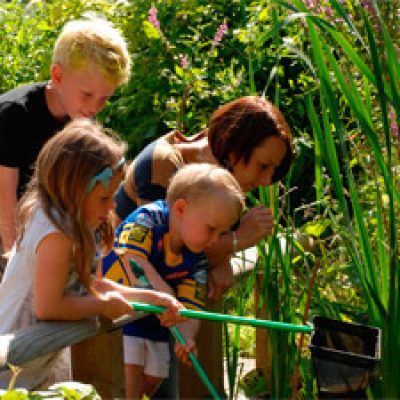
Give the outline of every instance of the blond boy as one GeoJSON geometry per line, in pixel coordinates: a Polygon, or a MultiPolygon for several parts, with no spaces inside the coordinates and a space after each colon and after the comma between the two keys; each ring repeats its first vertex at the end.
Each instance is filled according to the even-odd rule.
{"type": "MultiPolygon", "coordinates": [[[[97,19],[76,20],[67,23],[55,43],[49,81],[30,84],[13,89],[0,96],[0,235],[4,251],[9,251],[14,243],[16,232],[16,205],[30,178],[33,164],[41,148],[48,139],[63,128],[69,120],[79,117],[94,117],[104,106],[117,87],[128,80],[130,71],[130,60],[125,41],[118,30],[105,20],[97,19]]],[[[2,274],[0,265],[0,280],[2,274]]]]}
{"type": "MultiPolygon", "coordinates": [[[[222,234],[227,232],[238,220],[244,207],[243,193],[235,178],[225,169],[208,164],[190,164],[177,171],[172,179],[167,191],[167,201],[160,200],[138,208],[124,220],[116,230],[115,251],[103,260],[103,273],[106,277],[128,285],[133,285],[135,281],[128,264],[131,258],[141,265],[147,278],[155,288],[177,296],[178,300],[188,308],[203,309],[206,295],[207,261],[203,251],[217,242],[222,234]]],[[[168,375],[169,365],[168,332],[160,326],[155,316],[148,316],[124,327],[124,356],[127,399],[140,398],[145,394],[151,396],[168,375]]],[[[187,341],[187,346],[175,344],[175,353],[182,362],[188,363],[188,351],[195,351],[195,338],[198,328],[198,320],[189,320],[178,325],[187,341]]]]}

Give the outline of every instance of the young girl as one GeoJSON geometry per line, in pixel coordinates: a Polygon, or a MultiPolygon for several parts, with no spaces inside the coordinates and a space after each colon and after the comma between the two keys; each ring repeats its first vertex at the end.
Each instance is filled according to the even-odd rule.
{"type": "MultiPolygon", "coordinates": [[[[64,130],[48,141],[41,151],[37,160],[33,177],[25,194],[21,200],[19,211],[19,230],[17,240],[12,250],[3,281],[0,287],[0,333],[8,333],[32,324],[38,319],[47,320],[77,320],[100,315],[112,319],[132,313],[128,300],[148,302],[169,307],[161,321],[168,325],[178,319],[179,302],[170,296],[158,292],[127,288],[104,279],[91,280],[100,254],[110,248],[113,240],[113,232],[109,219],[110,212],[114,207],[113,195],[123,176],[123,170],[125,145],[103,133],[100,127],[90,120],[82,119],[68,124],[64,130]]],[[[16,385],[30,389],[47,386],[57,377],[51,374],[61,369],[56,367],[62,360],[59,353],[44,356],[24,365],[16,385]]],[[[0,387],[7,387],[10,372],[0,374],[0,387]]]]}

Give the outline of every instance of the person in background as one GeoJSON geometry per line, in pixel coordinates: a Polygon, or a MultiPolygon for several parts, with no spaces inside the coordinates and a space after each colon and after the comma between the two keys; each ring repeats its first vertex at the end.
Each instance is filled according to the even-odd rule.
{"type": "MultiPolygon", "coordinates": [[[[167,312],[160,317],[167,326],[183,319],[177,316],[182,306],[173,296],[160,292],[126,287],[105,279],[95,278],[96,270],[100,265],[100,257],[111,249],[114,236],[109,214],[114,207],[114,192],[124,175],[124,160],[125,144],[106,135],[98,125],[87,119],[76,119],[46,143],[39,154],[32,179],[20,202],[17,240],[13,246],[0,288],[0,334],[8,334],[33,324],[38,320],[59,320],[72,321],[98,316],[113,319],[133,312],[128,301],[135,300],[168,307],[167,312]]],[[[51,383],[69,379],[69,361],[65,351],[42,356],[21,366],[22,370],[17,379],[17,386],[28,389],[45,388],[51,383]]],[[[12,372],[0,372],[0,388],[7,388],[12,372]]]]}
{"type": "MultiPolygon", "coordinates": [[[[173,131],[152,142],[138,154],[128,168],[126,176],[116,194],[116,217],[115,226],[135,209],[139,206],[165,197],[169,182],[174,173],[184,165],[197,162],[204,162],[221,166],[232,172],[244,192],[263,186],[268,186],[284,178],[290,167],[293,157],[292,139],[289,126],[281,112],[269,101],[258,96],[244,96],[223,105],[214,111],[205,130],[190,137],[185,137],[180,131],[173,131]]],[[[245,213],[236,227],[221,237],[217,244],[206,250],[209,266],[207,275],[208,297],[214,300],[220,298],[227,289],[233,285],[234,281],[230,260],[233,253],[253,246],[273,230],[273,221],[272,210],[261,205],[251,208],[245,213]]],[[[169,379],[164,382],[156,394],[157,398],[177,398],[178,383],[177,367],[173,356],[169,379]]]]}
{"type": "MultiPolygon", "coordinates": [[[[125,41],[120,32],[104,19],[95,19],[75,20],[67,23],[55,43],[49,81],[30,84],[13,89],[0,96],[0,236],[2,244],[2,253],[10,250],[16,238],[16,212],[18,200],[23,193],[32,173],[32,167],[40,150],[46,141],[65,126],[69,120],[80,117],[93,118],[104,106],[117,87],[128,80],[130,72],[130,60],[125,41]]],[[[4,260],[0,265],[0,281],[4,266],[4,260]]]]}
{"type": "MultiPolygon", "coordinates": [[[[103,275],[133,286],[136,282],[129,263],[132,259],[141,266],[147,279],[155,289],[174,295],[185,307],[193,309],[204,309],[206,297],[206,273],[203,252],[214,245],[239,219],[244,207],[244,198],[241,188],[235,178],[225,169],[209,164],[191,163],[179,169],[173,177],[167,191],[166,201],[161,200],[144,205],[138,208],[123,221],[117,229],[114,251],[103,259],[103,275]]],[[[141,399],[144,395],[152,396],[163,380],[168,377],[169,367],[168,331],[160,326],[153,314],[125,326],[123,330],[126,391],[127,399],[141,399]]],[[[175,342],[175,353],[182,362],[189,364],[188,355],[190,351],[196,352],[195,339],[199,326],[199,320],[192,319],[177,325],[187,342],[186,347],[175,342]]]]}
{"type": "MultiPolygon", "coordinates": [[[[186,137],[177,131],[171,132],[152,142],[136,156],[128,169],[127,174],[115,197],[117,218],[116,225],[137,207],[152,201],[165,198],[166,192],[170,179],[176,171],[185,165],[197,162],[204,162],[221,166],[232,172],[245,193],[261,186],[268,186],[284,178],[290,167],[293,156],[292,141],[289,127],[283,115],[272,103],[258,96],[245,96],[223,105],[212,114],[206,130],[191,137],[186,137]]],[[[272,210],[263,206],[252,207],[241,219],[237,228],[223,235],[217,243],[206,251],[210,266],[208,274],[208,297],[218,299],[233,283],[233,275],[229,260],[233,253],[253,246],[272,231],[273,221],[272,210]]]]}

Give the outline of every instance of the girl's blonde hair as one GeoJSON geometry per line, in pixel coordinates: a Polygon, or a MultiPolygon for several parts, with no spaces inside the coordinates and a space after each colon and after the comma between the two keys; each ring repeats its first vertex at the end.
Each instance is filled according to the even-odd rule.
{"type": "Polygon", "coordinates": [[[99,18],[86,19],[70,21],[65,25],[56,42],[53,52],[52,64],[59,64],[64,68],[76,70],[86,70],[94,67],[99,69],[104,75],[107,81],[115,86],[119,86],[129,80],[131,64],[126,42],[119,31],[107,20],[99,18]]]}
{"type": "Polygon", "coordinates": [[[45,145],[40,152],[35,165],[34,173],[26,191],[21,200],[19,208],[19,223],[17,245],[21,242],[26,227],[35,209],[39,205],[53,224],[72,241],[73,249],[72,257],[77,273],[84,284],[90,291],[90,276],[92,267],[96,254],[96,238],[103,245],[111,246],[113,241],[113,231],[111,220],[105,221],[94,233],[83,220],[81,211],[85,198],[89,194],[88,189],[89,182],[93,181],[93,177],[107,167],[113,168],[123,156],[126,149],[126,144],[106,134],[99,125],[88,119],[79,119],[71,122],[59,133],[52,137],[45,145]]]}
{"type": "Polygon", "coordinates": [[[237,206],[238,218],[245,208],[244,195],[238,182],[230,172],[221,167],[206,163],[191,163],[178,170],[172,178],[167,190],[166,200],[170,206],[178,199],[185,199],[189,201],[196,200],[203,200],[203,197],[212,195],[218,193],[224,194],[227,199],[237,206]]]}

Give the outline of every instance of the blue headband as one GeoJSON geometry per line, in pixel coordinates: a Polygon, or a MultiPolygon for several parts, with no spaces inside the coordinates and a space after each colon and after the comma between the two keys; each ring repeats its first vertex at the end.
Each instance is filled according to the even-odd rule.
{"type": "Polygon", "coordinates": [[[102,171],[95,175],[89,182],[87,186],[87,191],[88,193],[92,191],[98,182],[102,183],[105,189],[109,189],[110,183],[112,178],[115,171],[120,171],[125,163],[125,159],[123,156],[118,162],[114,169],[113,169],[109,166],[105,167],[102,171]]]}

